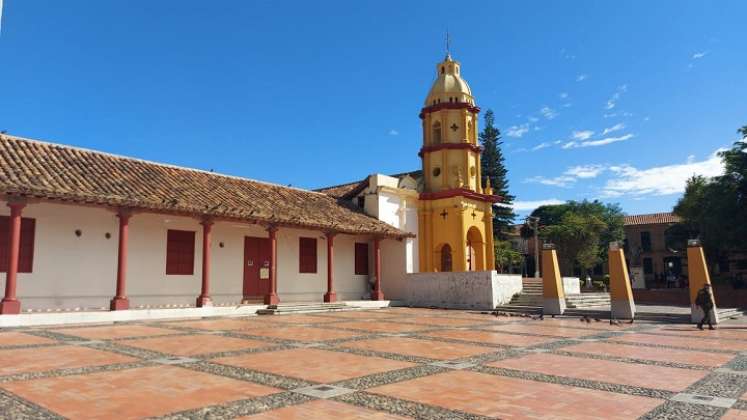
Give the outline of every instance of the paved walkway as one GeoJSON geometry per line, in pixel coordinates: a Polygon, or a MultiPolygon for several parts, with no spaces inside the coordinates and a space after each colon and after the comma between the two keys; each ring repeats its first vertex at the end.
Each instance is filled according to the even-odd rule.
{"type": "Polygon", "coordinates": [[[578,419],[683,418],[716,418],[747,419],[747,324],[724,325],[717,331],[698,331],[689,325],[639,323],[613,326],[606,322],[581,323],[578,319],[562,318],[539,320],[488,315],[464,311],[393,308],[369,311],[120,324],[115,325],[7,330],[0,332],[0,418],[139,418],[360,419],[432,418],[437,419],[528,418],[578,419]]]}

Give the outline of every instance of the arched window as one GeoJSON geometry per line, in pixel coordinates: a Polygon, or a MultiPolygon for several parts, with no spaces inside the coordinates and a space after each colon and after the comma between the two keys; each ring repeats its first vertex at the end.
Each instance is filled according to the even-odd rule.
{"type": "Polygon", "coordinates": [[[450,245],[446,244],[441,247],[441,251],[440,272],[452,272],[452,251],[450,245]]]}
{"type": "Polygon", "coordinates": [[[433,125],[432,132],[432,144],[440,144],[441,142],[441,133],[442,131],[440,122],[436,121],[433,125]]]}
{"type": "Polygon", "coordinates": [[[445,69],[442,65],[441,70],[441,74],[444,74],[445,69]]]}

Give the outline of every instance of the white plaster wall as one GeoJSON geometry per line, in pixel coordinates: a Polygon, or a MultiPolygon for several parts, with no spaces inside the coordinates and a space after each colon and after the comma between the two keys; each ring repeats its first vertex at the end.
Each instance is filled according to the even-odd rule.
{"type": "MultiPolygon", "coordinates": [[[[98,208],[73,206],[57,204],[38,203],[28,205],[23,211],[22,217],[36,218],[33,268],[32,273],[18,273],[17,294],[22,303],[22,309],[34,308],[77,307],[108,308],[110,299],[115,293],[118,220],[113,212],[98,208]],[[83,232],[80,237],[75,236],[76,228],[83,232]],[[107,231],[111,236],[109,240],[105,236],[107,231]]],[[[4,202],[0,204],[0,215],[9,216],[9,209],[4,202]]],[[[5,273],[0,274],[3,291],[5,286],[5,273]]]]}
{"type": "MultiPolygon", "coordinates": [[[[110,299],[115,295],[118,236],[118,219],[113,211],[101,208],[49,203],[32,203],[25,208],[22,216],[36,218],[36,228],[33,273],[18,273],[18,296],[22,303],[22,310],[54,308],[108,308],[110,299]],[[75,236],[75,229],[83,231],[80,237],[75,236]]],[[[137,213],[130,219],[128,256],[127,293],[132,308],[142,305],[194,305],[201,288],[202,246],[202,227],[197,219],[148,213],[137,213]],[[168,229],[195,230],[195,267],[192,275],[165,275],[166,239],[168,229]]],[[[307,301],[321,301],[326,289],[327,270],[326,257],[326,239],[321,232],[281,228],[278,233],[278,294],[282,302],[307,301]],[[299,240],[301,236],[317,238],[317,274],[299,274],[299,240]]],[[[242,299],[244,236],[267,237],[267,231],[260,226],[235,222],[218,222],[213,227],[211,279],[211,296],[215,303],[239,303],[242,299]]],[[[369,297],[368,276],[354,275],[354,242],[369,242],[369,268],[373,272],[373,245],[371,238],[364,236],[338,235],[335,239],[335,288],[340,300],[355,300],[369,297]]],[[[396,273],[402,270],[388,266],[390,262],[398,259],[387,256],[392,252],[389,239],[382,242],[383,269],[396,273]]],[[[0,215],[9,215],[9,208],[0,201],[0,215]]],[[[5,289],[5,275],[0,273],[0,291],[5,289]]],[[[385,271],[383,278],[385,285],[390,274],[385,271]]]]}

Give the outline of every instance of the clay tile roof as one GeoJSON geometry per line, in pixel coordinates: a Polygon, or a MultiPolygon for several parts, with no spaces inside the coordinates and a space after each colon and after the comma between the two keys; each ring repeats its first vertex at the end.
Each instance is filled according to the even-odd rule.
{"type": "Polygon", "coordinates": [[[636,215],[628,215],[624,217],[624,226],[636,225],[657,224],[662,224],[677,223],[681,221],[680,217],[670,212],[665,213],[659,213],[636,215]]]}
{"type": "MultiPolygon", "coordinates": [[[[366,188],[368,187],[368,176],[363,180],[344,184],[328,187],[321,188],[314,191],[326,194],[332,197],[340,199],[349,199],[357,195],[366,188]]],[[[417,170],[415,171],[406,172],[390,175],[392,177],[401,179],[408,175],[416,179],[422,175],[422,170],[417,170]]]]}
{"type": "Polygon", "coordinates": [[[124,207],[159,212],[247,221],[282,226],[336,231],[341,233],[378,235],[398,238],[412,236],[359,211],[350,203],[345,203],[325,194],[209,172],[150,162],[72,147],[4,135],[0,135],[0,194],[16,195],[106,206],[124,207]]]}

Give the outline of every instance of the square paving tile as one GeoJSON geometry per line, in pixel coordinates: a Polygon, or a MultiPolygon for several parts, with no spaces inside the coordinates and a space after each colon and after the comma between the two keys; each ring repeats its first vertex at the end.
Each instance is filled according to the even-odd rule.
{"type": "Polygon", "coordinates": [[[265,347],[273,344],[256,340],[227,337],[216,335],[195,334],[195,335],[184,335],[165,337],[158,337],[141,339],[129,340],[124,343],[126,345],[159,352],[183,356],[190,356],[200,354],[240,350],[254,348],[265,347]]]}
{"type": "Polygon", "coordinates": [[[126,356],[81,346],[54,346],[30,349],[18,349],[0,350],[0,376],[22,373],[47,371],[60,369],[75,368],[132,362],[138,360],[133,358],[126,356]]]}
{"type": "Polygon", "coordinates": [[[317,400],[302,404],[282,408],[261,413],[254,415],[240,418],[242,419],[271,420],[310,419],[360,420],[372,419],[375,420],[403,420],[407,418],[382,412],[330,400],[317,400]]]}
{"type": "Polygon", "coordinates": [[[551,324],[545,324],[540,321],[536,322],[530,322],[514,323],[502,325],[498,325],[487,327],[490,329],[496,331],[514,332],[527,333],[559,337],[572,338],[590,335],[598,334],[599,330],[589,329],[580,329],[572,328],[551,324]]]}
{"type": "Polygon", "coordinates": [[[256,320],[255,317],[246,317],[248,318],[222,319],[211,319],[186,321],[170,322],[167,324],[181,327],[185,327],[203,330],[219,331],[222,330],[237,330],[248,329],[267,326],[266,322],[256,320]]]}
{"type": "Polygon", "coordinates": [[[352,354],[309,348],[299,348],[266,353],[257,353],[214,359],[213,362],[256,370],[323,383],[327,383],[383,372],[415,366],[415,364],[374,357],[365,357],[352,354]]]}
{"type": "Polygon", "coordinates": [[[480,415],[504,418],[597,419],[625,419],[636,418],[660,405],[664,401],[645,397],[633,396],[539,382],[497,376],[466,371],[452,371],[444,373],[374,388],[368,391],[380,394],[480,415]]]}
{"type": "Polygon", "coordinates": [[[721,417],[721,420],[747,420],[747,411],[743,410],[741,410],[731,409],[726,412],[724,416],[721,417]]]}
{"type": "Polygon", "coordinates": [[[729,339],[747,340],[747,327],[743,326],[729,326],[719,325],[717,329],[715,330],[700,331],[692,325],[666,325],[656,329],[656,333],[668,334],[682,336],[704,338],[729,339]]]}
{"type": "Polygon", "coordinates": [[[127,419],[163,415],[168,413],[275,393],[276,389],[265,386],[171,366],[159,366],[98,373],[81,376],[58,377],[7,383],[1,386],[20,396],[66,417],[73,418],[108,418],[127,419]]]}
{"type": "Polygon", "coordinates": [[[712,367],[718,367],[730,361],[734,356],[729,354],[710,353],[686,350],[636,346],[602,342],[588,342],[562,348],[562,350],[576,352],[596,354],[637,359],[698,365],[712,367]]]}
{"type": "Polygon", "coordinates": [[[281,339],[302,341],[306,342],[315,341],[322,341],[342,339],[365,335],[365,332],[356,333],[356,332],[336,330],[331,327],[321,328],[294,326],[278,326],[271,328],[252,329],[251,331],[242,331],[242,333],[256,336],[271,337],[281,339]]]}
{"type": "Polygon", "coordinates": [[[711,350],[725,350],[737,352],[747,350],[747,341],[734,341],[720,340],[716,341],[708,339],[688,337],[679,337],[673,336],[635,333],[633,334],[627,334],[621,337],[615,337],[614,340],[625,342],[648,344],[663,345],[677,347],[698,349],[711,350]]]}
{"type": "Polygon", "coordinates": [[[394,312],[382,310],[357,310],[355,311],[345,311],[325,313],[323,317],[328,317],[337,319],[341,318],[350,319],[366,320],[381,319],[383,320],[397,318],[405,315],[404,313],[400,314],[394,312]]]}
{"type": "MultiPolygon", "coordinates": [[[[478,320],[463,319],[457,318],[433,316],[422,316],[418,317],[414,317],[401,320],[410,323],[432,326],[441,326],[454,327],[469,326],[483,323],[478,320]]],[[[490,320],[486,320],[485,322],[490,322],[490,320]]]]}
{"type": "Polygon", "coordinates": [[[307,314],[291,314],[289,315],[276,315],[258,316],[259,320],[275,323],[302,324],[312,324],[321,323],[336,322],[336,319],[324,316],[319,316],[307,314]]]}
{"type": "Polygon", "coordinates": [[[551,326],[555,326],[586,329],[612,331],[625,330],[636,326],[633,324],[629,324],[624,321],[619,325],[609,325],[609,319],[600,318],[600,322],[596,322],[592,318],[590,323],[582,322],[578,319],[569,318],[561,319],[554,319],[546,317],[541,323],[551,326]]]}
{"type": "Polygon", "coordinates": [[[679,392],[706,376],[710,372],[704,371],[626,363],[604,360],[574,357],[551,354],[531,354],[523,357],[503,360],[488,364],[491,366],[546,374],[550,375],[579,378],[584,379],[679,392]]]}
{"type": "Polygon", "coordinates": [[[52,331],[67,335],[75,336],[92,340],[100,340],[126,338],[133,337],[141,337],[171,334],[178,334],[179,332],[174,330],[142,325],[107,325],[107,326],[57,329],[52,331]]]}
{"type": "Polygon", "coordinates": [[[18,332],[0,332],[0,347],[27,345],[48,344],[56,343],[56,341],[51,339],[18,332]]]}
{"type": "Polygon", "coordinates": [[[511,346],[517,346],[521,347],[541,344],[557,340],[556,338],[528,336],[504,333],[483,331],[467,330],[444,330],[423,334],[425,335],[438,338],[447,338],[482,343],[511,346]]]}
{"type": "Polygon", "coordinates": [[[400,354],[412,356],[443,360],[450,359],[468,357],[483,353],[487,353],[496,350],[486,347],[478,346],[409,338],[401,337],[386,337],[376,339],[362,340],[341,344],[345,347],[367,350],[400,354]]]}
{"type": "Polygon", "coordinates": [[[422,330],[432,328],[428,326],[416,325],[393,322],[386,322],[384,319],[379,321],[356,321],[335,323],[333,328],[346,328],[360,330],[375,333],[404,333],[422,330]]]}

